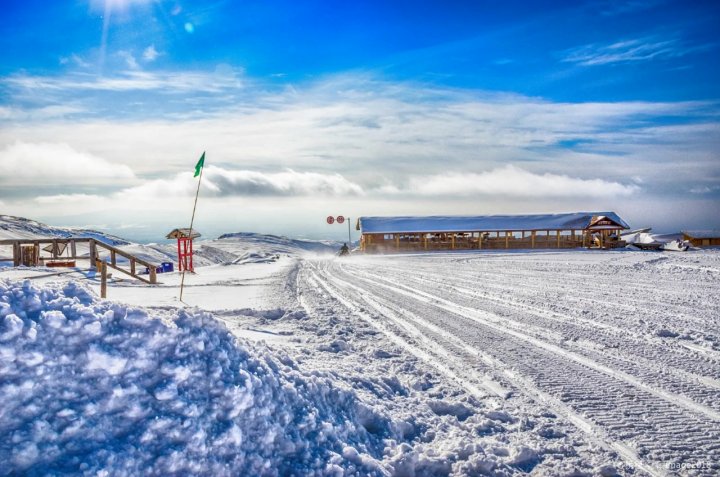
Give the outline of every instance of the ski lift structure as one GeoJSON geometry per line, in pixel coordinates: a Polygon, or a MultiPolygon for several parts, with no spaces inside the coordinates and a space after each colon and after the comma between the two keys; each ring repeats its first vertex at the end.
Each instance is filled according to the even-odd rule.
{"type": "Polygon", "coordinates": [[[197,230],[188,228],[176,228],[167,234],[166,239],[177,239],[178,261],[178,268],[180,272],[185,271],[194,272],[193,261],[193,240],[202,236],[197,230]]]}

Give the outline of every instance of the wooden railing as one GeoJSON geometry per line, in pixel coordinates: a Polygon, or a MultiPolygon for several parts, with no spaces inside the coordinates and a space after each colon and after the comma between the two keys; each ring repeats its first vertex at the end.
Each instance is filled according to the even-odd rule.
{"type": "Polygon", "coordinates": [[[0,245],[10,245],[13,249],[13,266],[21,266],[21,246],[26,245],[33,245],[38,248],[42,245],[53,244],[49,257],[40,257],[40,260],[56,260],[60,259],[73,260],[89,258],[91,268],[96,269],[100,266],[97,262],[101,262],[98,251],[103,249],[109,252],[109,260],[107,266],[149,284],[157,284],[156,265],[135,256],[118,248],[90,238],[69,238],[65,239],[12,239],[0,240],[0,245]],[[76,246],[81,243],[89,245],[89,257],[78,256],[76,246]],[[62,244],[70,247],[70,255],[62,258],[58,252],[62,244]],[[117,261],[118,256],[125,258],[129,261],[129,270],[122,268],[117,261]],[[147,268],[149,272],[149,278],[140,276],[137,269],[139,265],[147,268]]]}

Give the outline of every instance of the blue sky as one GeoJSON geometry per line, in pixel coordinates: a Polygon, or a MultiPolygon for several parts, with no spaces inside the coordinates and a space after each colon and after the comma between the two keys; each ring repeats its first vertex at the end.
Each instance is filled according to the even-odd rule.
{"type": "Polygon", "coordinates": [[[207,185],[199,225],[211,234],[244,230],[314,236],[341,235],[321,222],[324,215],[471,214],[614,209],[632,225],[661,229],[720,227],[720,60],[720,6],[715,2],[662,1],[590,2],[278,2],[123,0],[4,1],[0,25],[0,211],[62,224],[101,226],[148,240],[164,228],[184,224],[193,189],[190,170],[203,150],[208,150],[207,185]]]}

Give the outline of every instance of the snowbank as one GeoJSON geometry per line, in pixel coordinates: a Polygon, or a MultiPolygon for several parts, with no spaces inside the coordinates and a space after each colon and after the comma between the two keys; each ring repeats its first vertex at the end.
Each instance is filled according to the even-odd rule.
{"type": "Polygon", "coordinates": [[[271,353],[267,348],[241,343],[207,313],[180,311],[169,317],[152,316],[146,311],[96,299],[83,287],[75,283],[38,289],[28,281],[19,284],[0,280],[0,458],[2,475],[31,475],[65,473],[93,475],[339,475],[350,473],[383,475],[389,473],[381,464],[384,434],[391,426],[380,416],[373,416],[372,430],[365,429],[367,409],[357,405],[354,393],[337,389],[322,373],[302,374],[290,358],[271,353]]]}

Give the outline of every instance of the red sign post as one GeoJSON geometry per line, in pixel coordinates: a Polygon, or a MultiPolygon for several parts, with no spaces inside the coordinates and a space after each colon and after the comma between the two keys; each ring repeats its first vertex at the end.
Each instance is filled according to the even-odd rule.
{"type": "Polygon", "coordinates": [[[327,223],[330,225],[334,224],[336,222],[339,224],[343,224],[347,219],[348,225],[348,244],[352,244],[351,236],[350,217],[346,217],[342,215],[338,215],[336,218],[332,216],[328,216],[326,219],[327,223]]]}

